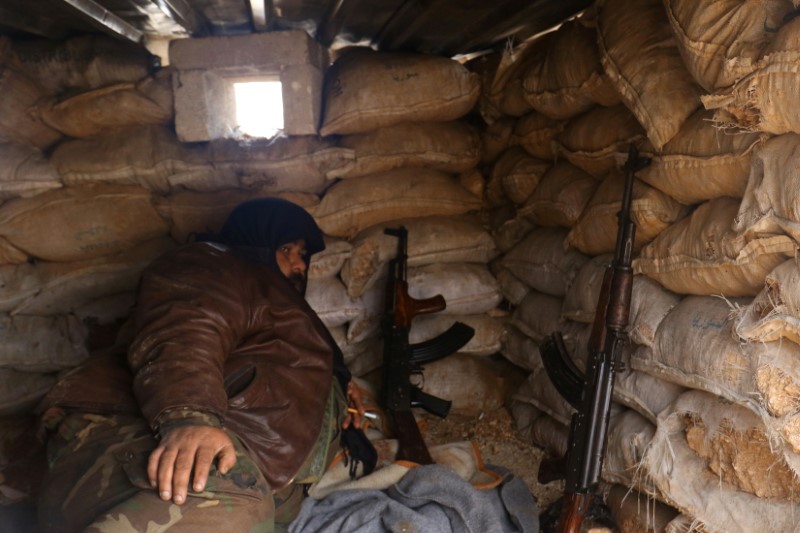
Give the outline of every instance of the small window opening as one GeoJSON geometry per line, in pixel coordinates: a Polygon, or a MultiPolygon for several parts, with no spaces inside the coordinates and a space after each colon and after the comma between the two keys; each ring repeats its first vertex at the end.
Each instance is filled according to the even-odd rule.
{"type": "Polygon", "coordinates": [[[269,138],[273,137],[283,130],[284,126],[282,91],[282,85],[280,81],[251,81],[234,83],[234,89],[236,110],[237,130],[242,134],[254,137],[264,137],[269,138]]]}

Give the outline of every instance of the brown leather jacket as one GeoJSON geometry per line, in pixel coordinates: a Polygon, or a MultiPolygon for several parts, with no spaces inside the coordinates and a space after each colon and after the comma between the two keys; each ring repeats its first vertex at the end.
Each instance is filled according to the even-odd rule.
{"type": "MultiPolygon", "coordinates": [[[[101,412],[129,412],[135,403],[154,430],[177,416],[184,420],[195,412],[214,416],[243,441],[274,491],[289,484],[316,443],[333,379],[334,359],[342,357],[328,331],[304,299],[277,271],[225,247],[208,243],[196,243],[182,247],[159,258],[144,271],[133,319],[133,340],[128,349],[128,362],[133,374],[133,399],[125,382],[130,374],[117,357],[98,358],[70,375],[53,390],[42,407],[57,406],[101,412]]],[[[335,366],[344,368],[338,359],[335,366]]]]}

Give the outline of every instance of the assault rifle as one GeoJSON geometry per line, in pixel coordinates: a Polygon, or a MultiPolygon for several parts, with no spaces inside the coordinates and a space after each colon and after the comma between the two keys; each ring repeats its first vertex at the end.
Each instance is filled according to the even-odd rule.
{"type": "Polygon", "coordinates": [[[411,375],[422,375],[422,364],[440,359],[459,350],[473,337],[474,329],[460,322],[456,322],[445,332],[430,340],[415,344],[409,344],[409,332],[412,320],[416,315],[437,312],[446,308],[446,302],[441,295],[425,299],[414,299],[408,294],[407,273],[407,229],[402,226],[394,229],[388,228],[383,232],[398,238],[398,250],[396,258],[390,261],[389,277],[386,289],[386,298],[382,329],[384,346],[383,359],[382,401],[390,430],[398,441],[397,459],[407,460],[421,464],[429,464],[433,462],[412,412],[411,407],[421,407],[433,414],[443,418],[449,413],[451,402],[423,392],[420,385],[412,383],[411,375]]]}
{"type": "MultiPolygon", "coordinates": [[[[561,462],[565,484],[559,527],[561,533],[579,533],[598,483],[606,450],[609,415],[616,371],[624,369],[620,357],[623,345],[627,341],[626,330],[628,324],[633,278],[631,265],[635,231],[630,215],[633,182],[636,172],[650,163],[649,159],[640,157],[635,147],[631,145],[625,167],[625,184],[621,209],[618,215],[618,228],[614,260],[605,273],[588,345],[589,350],[585,376],[569,358],[561,334],[556,332],[546,338],[539,347],[547,374],[559,392],[576,410],[571,420],[569,441],[565,459],[561,462]]],[[[548,464],[539,469],[539,481],[546,482],[559,478],[547,470],[548,464]]]]}

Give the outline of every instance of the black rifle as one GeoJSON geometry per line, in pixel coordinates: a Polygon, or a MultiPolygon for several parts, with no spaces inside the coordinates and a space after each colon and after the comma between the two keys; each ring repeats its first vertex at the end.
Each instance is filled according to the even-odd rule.
{"type": "Polygon", "coordinates": [[[474,335],[474,329],[458,321],[445,332],[430,340],[413,345],[409,343],[409,332],[412,320],[416,315],[437,312],[446,308],[445,299],[440,295],[425,299],[415,299],[409,296],[406,277],[407,261],[407,229],[401,226],[395,229],[389,228],[383,231],[398,238],[398,250],[396,258],[391,261],[386,292],[385,310],[382,324],[383,342],[383,365],[382,398],[389,428],[398,442],[397,459],[412,461],[421,464],[429,464],[433,462],[412,412],[411,407],[420,407],[437,416],[446,417],[450,410],[451,402],[423,392],[420,386],[411,382],[411,375],[422,375],[422,363],[438,360],[456,351],[465,345],[474,335]]]}
{"type": "MultiPolygon", "coordinates": [[[[618,229],[614,261],[605,273],[588,346],[589,350],[585,375],[574,365],[566,351],[559,331],[546,338],[540,346],[540,352],[548,375],[559,392],[577,411],[572,415],[568,448],[565,459],[560,462],[565,483],[562,510],[559,523],[560,532],[579,532],[598,484],[606,450],[609,415],[616,371],[622,370],[621,354],[623,345],[627,340],[626,329],[628,325],[633,278],[631,264],[635,233],[635,226],[630,217],[634,173],[649,164],[649,159],[640,157],[635,147],[631,145],[625,167],[625,184],[621,209],[618,215],[618,229]]],[[[557,479],[550,463],[539,468],[539,481],[545,482],[557,479]]]]}

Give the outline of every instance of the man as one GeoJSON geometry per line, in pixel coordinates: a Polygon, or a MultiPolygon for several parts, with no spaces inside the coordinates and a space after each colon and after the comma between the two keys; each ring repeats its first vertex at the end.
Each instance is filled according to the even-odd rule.
{"type": "Polygon", "coordinates": [[[342,428],[360,427],[360,415],[347,415],[347,402],[363,415],[363,406],[334,340],[303,298],[309,257],[325,248],[321,232],[310,215],[292,203],[274,198],[245,202],[232,212],[219,234],[179,248],[154,261],[143,273],[127,346],[127,362],[118,352],[94,358],[59,382],[42,404],[44,425],[53,432],[48,445],[49,471],[44,483],[38,509],[43,532],[96,531],[273,531],[274,524],[291,521],[303,496],[300,484],[316,481],[338,451],[342,428]]]}

